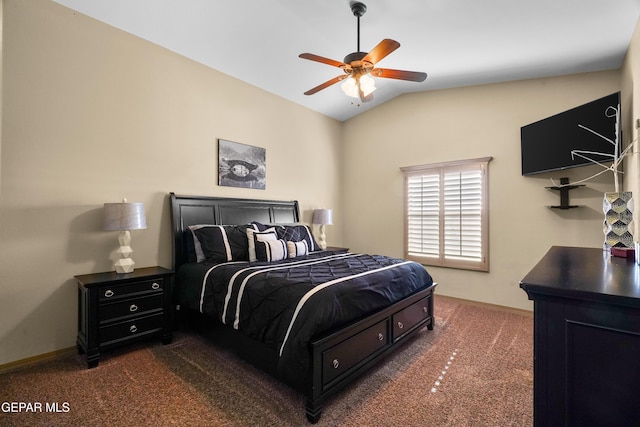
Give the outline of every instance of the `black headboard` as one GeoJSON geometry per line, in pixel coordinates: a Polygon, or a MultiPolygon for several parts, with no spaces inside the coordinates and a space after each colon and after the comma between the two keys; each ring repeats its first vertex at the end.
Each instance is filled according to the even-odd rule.
{"type": "Polygon", "coordinates": [[[185,237],[185,232],[189,231],[187,226],[199,224],[235,225],[245,224],[255,221],[267,224],[272,223],[296,223],[300,221],[299,205],[297,201],[282,201],[196,196],[183,196],[170,193],[172,220],[173,258],[173,267],[176,271],[183,263],[187,262],[188,245],[189,241],[185,237]]]}

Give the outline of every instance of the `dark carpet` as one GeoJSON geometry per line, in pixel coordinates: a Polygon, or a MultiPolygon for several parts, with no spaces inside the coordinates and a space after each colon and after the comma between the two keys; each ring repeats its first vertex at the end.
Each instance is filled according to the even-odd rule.
{"type": "MultiPolygon", "coordinates": [[[[209,340],[192,333],[178,332],[172,344],[165,346],[153,341],[104,354],[97,368],[88,370],[82,356],[74,355],[15,369],[0,375],[0,426],[118,426],[122,425],[187,426],[307,426],[303,397],[220,348],[209,340]]],[[[436,323],[433,331],[424,330],[399,350],[347,388],[325,402],[319,426],[532,426],[533,355],[533,317],[527,314],[435,296],[436,323]]]]}

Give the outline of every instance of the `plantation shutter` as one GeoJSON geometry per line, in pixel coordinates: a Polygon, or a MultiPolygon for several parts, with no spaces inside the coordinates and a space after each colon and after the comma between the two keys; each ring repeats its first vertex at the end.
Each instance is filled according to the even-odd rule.
{"type": "Polygon", "coordinates": [[[482,170],[477,170],[467,171],[445,172],[444,185],[444,234],[445,238],[444,247],[444,254],[445,258],[467,259],[477,262],[481,261],[482,255],[482,243],[481,239],[482,223],[482,170]]]}
{"type": "Polygon", "coordinates": [[[440,250],[440,232],[439,228],[440,208],[440,174],[435,174],[408,176],[407,187],[407,194],[408,200],[407,205],[408,213],[407,217],[408,227],[408,253],[413,256],[423,256],[438,257],[440,250]]]}
{"type": "Polygon", "coordinates": [[[428,265],[432,265],[488,271],[488,245],[487,168],[490,158],[401,168],[405,175],[405,238],[406,242],[405,257],[428,265]]]}

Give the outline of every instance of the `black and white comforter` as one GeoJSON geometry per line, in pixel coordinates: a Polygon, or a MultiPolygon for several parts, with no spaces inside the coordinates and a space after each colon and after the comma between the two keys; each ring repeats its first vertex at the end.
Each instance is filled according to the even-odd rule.
{"type": "Polygon", "coordinates": [[[242,332],[276,350],[280,356],[278,369],[305,374],[308,366],[308,345],[312,337],[335,329],[373,313],[433,284],[432,278],[420,264],[400,259],[364,254],[316,252],[302,259],[296,258],[270,263],[229,262],[220,264],[202,263],[187,264],[179,270],[177,278],[177,298],[180,305],[217,317],[223,323],[242,332]]]}

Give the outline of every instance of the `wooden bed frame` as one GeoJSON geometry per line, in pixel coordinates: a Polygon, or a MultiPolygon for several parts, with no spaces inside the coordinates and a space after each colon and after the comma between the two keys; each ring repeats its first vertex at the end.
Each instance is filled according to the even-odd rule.
{"type": "MultiPolygon", "coordinates": [[[[310,371],[302,386],[290,384],[306,397],[306,417],[312,424],[319,420],[322,409],[322,402],[329,396],[342,389],[404,343],[407,339],[426,326],[431,331],[434,325],[433,295],[436,283],[384,309],[328,334],[314,338],[309,346],[310,371]]],[[[174,272],[187,261],[188,240],[183,237],[189,225],[202,224],[218,224],[223,225],[244,224],[254,221],[265,223],[291,223],[300,222],[298,201],[281,201],[194,196],[180,196],[170,192],[172,219],[174,272]]],[[[215,332],[215,340],[224,340],[224,336],[233,336],[224,344],[241,357],[279,379],[275,367],[277,352],[229,328],[217,328],[225,333],[215,332]]]]}

